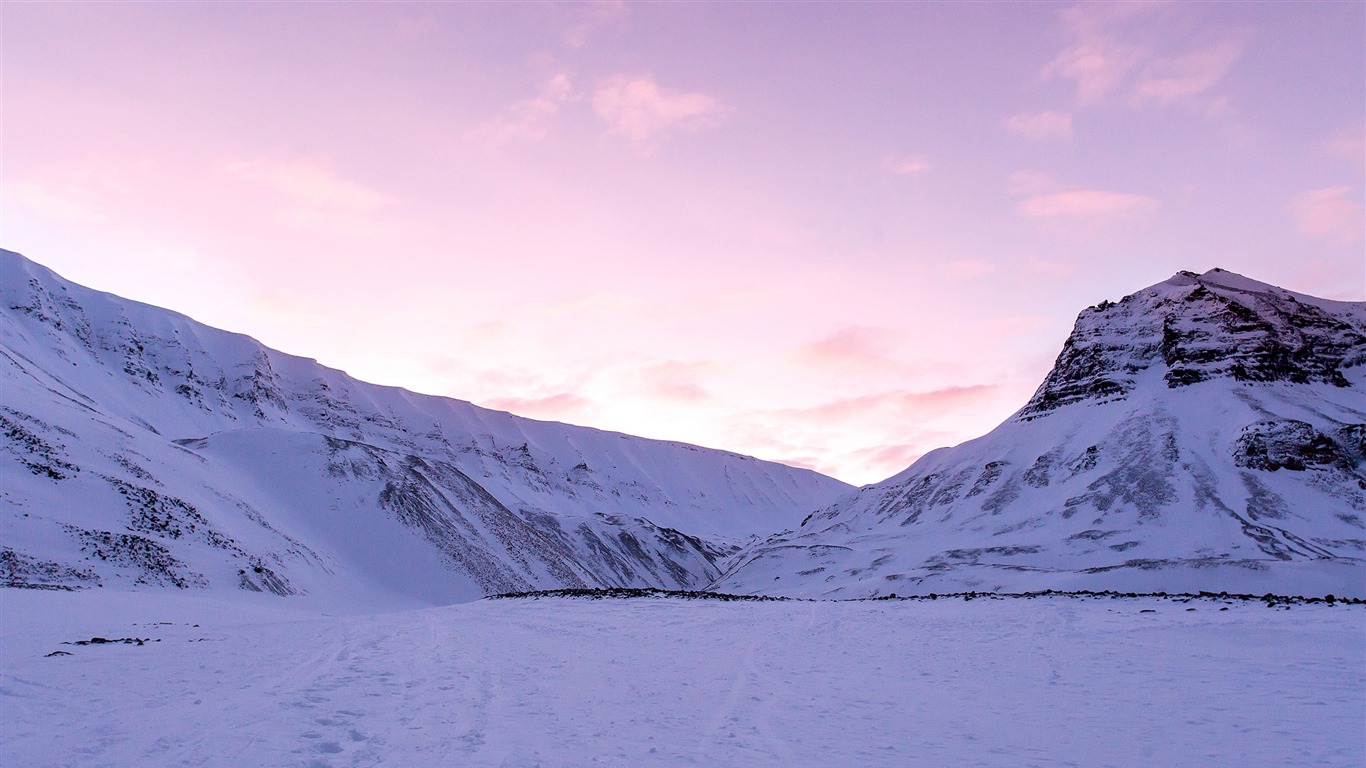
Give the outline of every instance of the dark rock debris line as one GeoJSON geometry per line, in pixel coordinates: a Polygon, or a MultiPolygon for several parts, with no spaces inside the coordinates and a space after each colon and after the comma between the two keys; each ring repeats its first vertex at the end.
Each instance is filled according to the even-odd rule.
{"type": "Polygon", "coordinates": [[[147,638],[126,637],[122,638],[110,639],[100,637],[93,637],[87,640],[68,641],[61,644],[79,646],[113,644],[133,644],[141,646],[148,642],[160,642],[160,639],[154,640],[147,638]]]}
{"type": "Polygon", "coordinates": [[[573,588],[503,593],[488,596],[483,599],[558,598],[614,599],[663,598],[694,600],[705,600],[751,602],[789,601],[793,598],[755,595],[739,595],[701,591],[679,590],[667,590],[655,588],[614,588],[573,588]]]}
{"type": "Polygon", "coordinates": [[[602,589],[575,588],[505,593],[487,596],[486,600],[558,598],[611,599],[666,598],[672,599],[753,602],[791,601],[814,602],[935,601],[941,599],[988,600],[1050,598],[1055,597],[1105,599],[1145,598],[1187,603],[1196,600],[1227,603],[1240,602],[1264,602],[1268,607],[1319,604],[1330,605],[1366,605],[1366,599],[1334,596],[1330,594],[1322,597],[1312,596],[1266,594],[1262,595],[1222,592],[1173,593],[1163,592],[1152,593],[1082,590],[1069,591],[1051,590],[1018,593],[972,592],[899,596],[895,593],[879,597],[836,600],[818,600],[758,595],[739,595],[715,592],[670,590],[651,588],[610,588],[602,589]]]}

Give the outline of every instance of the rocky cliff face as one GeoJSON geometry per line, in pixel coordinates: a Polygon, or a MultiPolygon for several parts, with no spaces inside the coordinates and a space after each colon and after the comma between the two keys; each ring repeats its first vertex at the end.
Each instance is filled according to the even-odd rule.
{"type": "Polygon", "coordinates": [[[1055,366],[1028,404],[988,436],[929,454],[895,478],[863,489],[809,516],[801,525],[750,548],[717,584],[717,589],[816,596],[1085,587],[1366,593],[1366,481],[1362,437],[1366,432],[1366,304],[1320,301],[1218,270],[1202,275],[1185,273],[1115,303],[1105,302],[1082,313],[1055,366]]]}
{"type": "Polygon", "coordinates": [[[1116,303],[1107,301],[1082,312],[1053,369],[1018,417],[1029,419],[1071,403],[1121,400],[1133,390],[1140,375],[1154,366],[1162,368],[1164,385],[1172,389],[1218,378],[1244,382],[1324,383],[1343,388],[1350,386],[1343,370],[1366,363],[1366,336],[1351,314],[1307,296],[1303,302],[1293,293],[1217,269],[1203,276],[1183,271],[1165,283],[1131,295],[1116,303]]]}
{"type": "Polygon", "coordinates": [[[13,253],[0,251],[0,493],[5,535],[0,552],[0,581],[14,585],[80,586],[121,584],[253,589],[283,594],[363,590],[440,602],[511,590],[588,586],[699,588],[718,575],[718,561],[748,537],[793,524],[813,504],[829,501],[849,487],[827,477],[726,452],[526,419],[453,400],[366,384],[314,362],[268,349],[248,337],[212,329],[179,315],[76,286],[13,253]]]}

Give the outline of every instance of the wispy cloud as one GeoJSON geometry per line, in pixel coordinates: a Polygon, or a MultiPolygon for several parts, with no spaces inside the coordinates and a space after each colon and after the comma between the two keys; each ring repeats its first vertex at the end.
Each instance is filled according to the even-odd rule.
{"type": "Polygon", "coordinates": [[[1008,183],[1008,191],[1023,198],[1017,202],[1017,210],[1021,215],[1031,218],[1059,218],[1109,220],[1136,217],[1152,213],[1159,208],[1159,202],[1154,198],[1142,195],[1108,190],[1064,187],[1046,175],[1035,172],[1024,171],[1013,174],[1008,183]]]}
{"type": "Polygon", "coordinates": [[[399,205],[397,199],[356,181],[343,177],[334,170],[329,159],[324,157],[281,158],[261,157],[253,159],[225,162],[222,167],[227,176],[274,193],[277,201],[268,207],[275,218],[293,227],[334,236],[394,236],[397,222],[390,211],[399,205]]]}
{"type": "Polygon", "coordinates": [[[1066,140],[1073,138],[1073,116],[1069,113],[1049,111],[1034,113],[1020,113],[1006,119],[1005,126],[1008,131],[1031,141],[1066,140]]]}
{"type": "Polygon", "coordinates": [[[547,134],[551,120],[560,110],[563,104],[573,98],[573,91],[570,79],[565,73],[558,73],[545,80],[536,96],[516,102],[501,115],[466,132],[466,139],[494,147],[502,146],[514,141],[533,141],[541,139],[547,134]]]}
{"type": "Polygon", "coordinates": [[[597,90],[591,101],[595,112],[607,125],[611,132],[623,136],[647,155],[654,150],[656,139],[665,132],[702,130],[716,125],[723,110],[719,102],[711,96],[700,92],[691,92],[662,87],[650,75],[632,77],[616,76],[603,83],[597,90]]]}
{"type": "Polygon", "coordinates": [[[619,22],[629,14],[630,10],[624,0],[591,0],[573,7],[573,20],[565,31],[565,40],[572,48],[579,48],[585,45],[590,34],[599,28],[619,22]]]}
{"type": "Polygon", "coordinates": [[[1225,77],[1242,54],[1242,46],[1231,38],[1175,49],[1169,44],[1158,44],[1168,38],[1160,30],[1170,22],[1159,13],[1172,8],[1163,3],[1084,3],[1063,9],[1057,17],[1073,41],[1042,69],[1044,78],[1072,81],[1078,104],[1086,106],[1117,95],[1136,106],[1167,105],[1183,101],[1195,103],[1212,116],[1230,110],[1226,97],[1213,96],[1195,102],[1196,97],[1210,93],[1225,77]]]}
{"type": "Polygon", "coordinates": [[[749,411],[729,430],[727,441],[757,455],[779,459],[860,482],[882,479],[901,470],[926,451],[963,438],[956,433],[941,431],[943,423],[951,423],[995,403],[1002,393],[997,385],[972,385],[921,391],[903,390],[879,392],[832,400],[803,407],[749,411]],[[860,434],[869,442],[852,443],[831,437],[848,433],[860,434]]]}
{"type": "MultiPolygon", "coordinates": [[[[1231,41],[1225,41],[1212,46],[1168,59],[1154,59],[1145,68],[1134,88],[1133,93],[1136,103],[1153,102],[1167,104],[1204,93],[1220,82],[1241,55],[1241,46],[1231,41]]],[[[1216,110],[1227,109],[1227,101],[1222,99],[1214,103],[1216,110]]]]}
{"type": "Polygon", "coordinates": [[[165,185],[165,169],[143,157],[85,156],[73,161],[34,168],[17,177],[5,178],[4,201],[15,213],[24,210],[70,225],[91,226],[122,224],[119,220],[128,202],[145,197],[147,188],[165,185]]]}
{"type": "Polygon", "coordinates": [[[592,410],[594,405],[592,401],[577,394],[565,392],[542,396],[528,397],[501,397],[484,400],[482,405],[492,409],[505,411],[527,417],[552,420],[561,420],[572,419],[592,410]]]}
{"type": "Polygon", "coordinates": [[[825,423],[850,419],[880,418],[890,414],[905,415],[968,407],[996,394],[997,387],[993,385],[969,385],[950,387],[928,391],[900,391],[876,393],[836,400],[808,407],[780,410],[773,413],[786,418],[796,418],[825,423]]]}
{"type": "Polygon", "coordinates": [[[929,170],[931,166],[927,158],[922,155],[899,155],[888,157],[884,163],[887,170],[894,174],[901,175],[914,175],[929,170]]]}
{"type": "Polygon", "coordinates": [[[1324,142],[1323,148],[1329,155],[1345,160],[1351,169],[1359,172],[1363,165],[1366,165],[1366,123],[1360,123],[1355,126],[1349,127],[1334,134],[1324,142]]]}
{"type": "Polygon", "coordinates": [[[1083,105],[1095,102],[1116,89],[1129,72],[1135,68],[1142,59],[1142,55],[1132,48],[1122,47],[1109,48],[1095,44],[1085,44],[1072,47],[1063,52],[1043,70],[1046,77],[1061,77],[1075,81],[1077,101],[1083,105]]]}
{"type": "Polygon", "coordinates": [[[1069,217],[1080,218],[1109,217],[1127,217],[1153,212],[1159,207],[1155,199],[1140,195],[1103,190],[1079,189],[1062,192],[1034,195],[1019,202],[1018,209],[1023,215],[1031,217],[1069,217]]]}
{"type": "Polygon", "coordinates": [[[1289,207],[1296,221],[1297,230],[1303,235],[1337,245],[1350,246],[1362,242],[1366,220],[1362,204],[1353,198],[1353,189],[1343,186],[1310,191],[1295,198],[1289,207]]]}
{"type": "Polygon", "coordinates": [[[1074,82],[1078,103],[1091,104],[1116,90],[1152,54],[1145,47],[1124,40],[1121,31],[1124,26],[1149,9],[1145,3],[1086,3],[1066,8],[1059,12],[1059,21],[1075,40],[1044,67],[1043,74],[1046,78],[1061,78],[1074,82]]]}
{"type": "Polygon", "coordinates": [[[816,341],[798,348],[796,352],[797,360],[817,366],[850,369],[877,370],[899,367],[899,363],[891,357],[896,333],[890,329],[862,326],[850,326],[834,332],[816,341]]]}
{"type": "Polygon", "coordinates": [[[699,374],[711,367],[709,363],[668,360],[645,365],[638,371],[637,388],[650,398],[677,402],[695,402],[708,399],[712,396],[700,383],[699,374]]]}
{"type": "Polygon", "coordinates": [[[889,444],[854,451],[850,457],[860,465],[874,471],[881,470],[880,474],[888,477],[910,466],[927,452],[925,444],[889,444]]]}
{"type": "Polygon", "coordinates": [[[312,209],[326,209],[353,212],[369,212],[397,204],[396,200],[363,184],[343,178],[335,172],[326,158],[311,157],[286,159],[261,158],[226,163],[225,168],[230,175],[242,180],[259,183],[274,190],[296,206],[312,209]]]}

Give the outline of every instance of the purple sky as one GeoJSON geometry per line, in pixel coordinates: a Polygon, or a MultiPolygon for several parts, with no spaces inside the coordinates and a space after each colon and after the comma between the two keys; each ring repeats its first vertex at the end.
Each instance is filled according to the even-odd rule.
{"type": "Polygon", "coordinates": [[[1366,296],[1363,208],[1366,117],[1366,3],[1106,4],[796,3],[3,3],[3,244],[82,283],[167,307],[371,380],[551,419],[703,444],[813,467],[853,482],[878,481],[930,449],[982,434],[1025,402],[1056,356],[1078,310],[1163,280],[1177,270],[1222,267],[1309,294],[1360,301],[1366,296]]]}

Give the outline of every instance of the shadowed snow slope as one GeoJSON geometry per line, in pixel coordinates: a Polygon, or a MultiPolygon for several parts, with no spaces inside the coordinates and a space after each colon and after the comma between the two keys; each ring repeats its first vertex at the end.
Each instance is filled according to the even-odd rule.
{"type": "Polygon", "coordinates": [[[927,455],[890,480],[862,488],[742,553],[713,588],[725,592],[844,597],[959,591],[1042,590],[1048,587],[1366,595],[1366,304],[1322,300],[1275,288],[1224,270],[1198,275],[1185,272],[1115,303],[1106,302],[1082,312],[1051,373],[1026,406],[987,436],[927,455]]]}
{"type": "Polygon", "coordinates": [[[500,591],[571,586],[649,586],[698,589],[720,574],[715,563],[748,537],[795,524],[802,514],[850,489],[820,474],[720,451],[522,418],[459,401],[358,382],[339,371],[264,347],[246,336],[215,330],[177,314],[74,285],[13,252],[0,251],[0,458],[1,582],[11,585],[214,587],[292,593],[305,592],[443,603],[500,591]]]}

